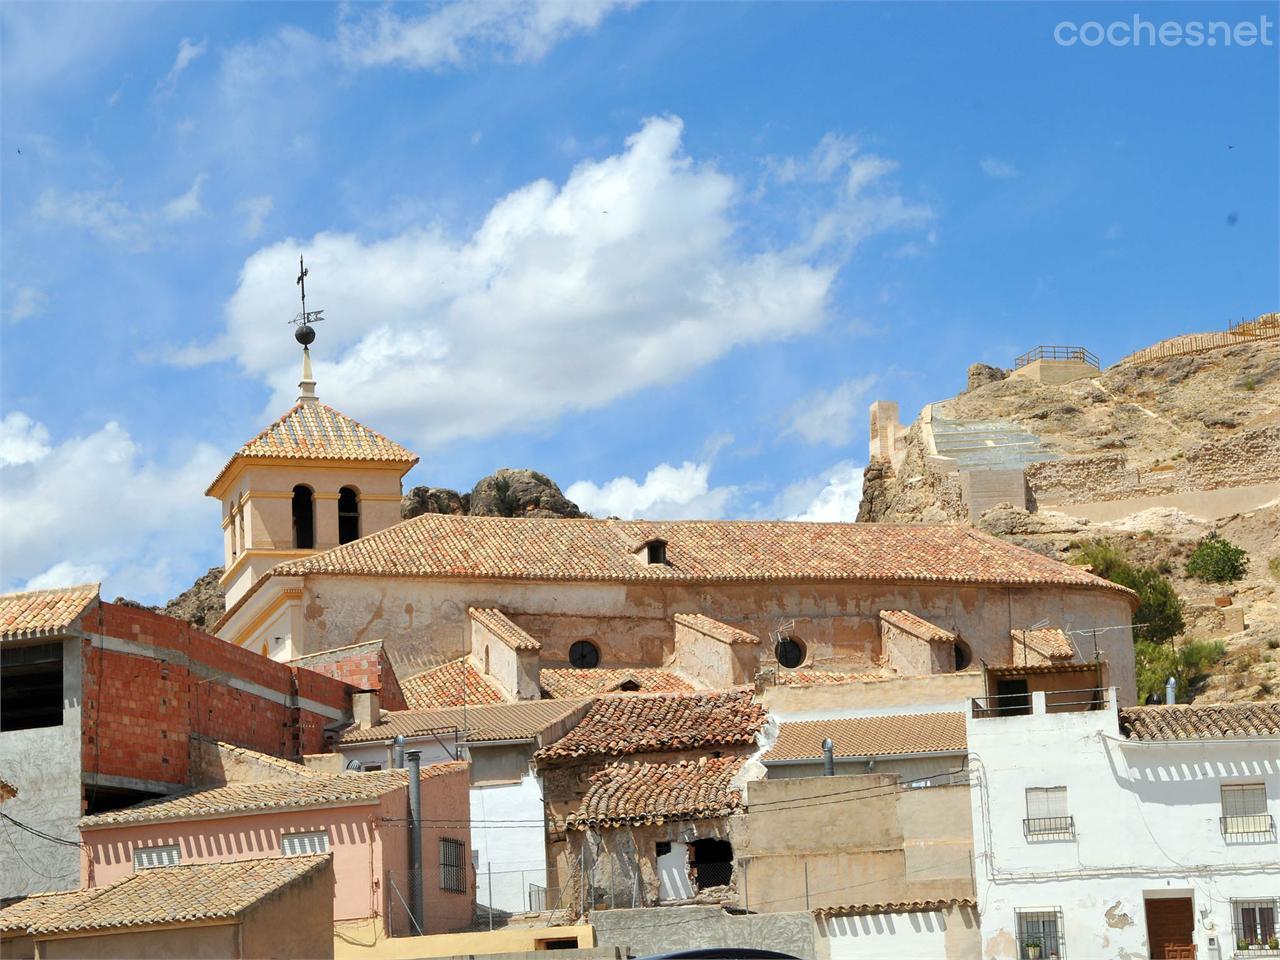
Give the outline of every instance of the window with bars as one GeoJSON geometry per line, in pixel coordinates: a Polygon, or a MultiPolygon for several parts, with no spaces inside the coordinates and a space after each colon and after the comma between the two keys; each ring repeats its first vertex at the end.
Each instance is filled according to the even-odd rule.
{"type": "Polygon", "coordinates": [[[1274,839],[1275,834],[1274,821],[1267,811],[1266,789],[1264,784],[1234,784],[1221,786],[1222,813],[1221,830],[1225,838],[1274,839]]]}
{"type": "Polygon", "coordinates": [[[1280,955],[1280,942],[1277,938],[1277,916],[1280,911],[1280,899],[1232,901],[1233,934],[1237,950],[1248,949],[1251,955],[1280,955]]]}
{"type": "Polygon", "coordinates": [[[1074,819],[1068,812],[1066,786],[1044,788],[1027,788],[1025,792],[1026,814],[1024,821],[1024,835],[1029,840],[1075,839],[1074,819]]]}
{"type": "Polygon", "coordinates": [[[310,855],[327,853],[331,847],[328,833],[324,831],[319,832],[284,834],[281,838],[281,851],[283,855],[288,856],[310,855]]]}
{"type": "Polygon", "coordinates": [[[177,845],[136,848],[133,853],[133,862],[135,870],[148,869],[180,865],[181,860],[180,851],[177,845]]]}
{"type": "Polygon", "coordinates": [[[1064,926],[1060,907],[1017,910],[1017,924],[1018,960],[1065,960],[1065,940],[1063,934],[1064,926]]]}
{"type": "Polygon", "coordinates": [[[440,889],[451,892],[466,893],[466,888],[464,867],[465,861],[465,844],[460,841],[448,838],[440,838],[440,889]]]}

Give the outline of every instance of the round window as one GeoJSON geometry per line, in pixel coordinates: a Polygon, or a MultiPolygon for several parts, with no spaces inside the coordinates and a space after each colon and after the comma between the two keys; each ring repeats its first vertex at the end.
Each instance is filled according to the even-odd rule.
{"type": "Polygon", "coordinates": [[[775,647],[775,655],[778,662],[784,668],[793,669],[798,667],[805,661],[805,649],[803,643],[795,637],[784,637],[778,641],[775,647]]]}
{"type": "Polygon", "coordinates": [[[569,650],[569,661],[574,668],[589,669],[597,667],[600,661],[600,651],[591,641],[581,640],[573,643],[569,650]]]}
{"type": "Polygon", "coordinates": [[[972,655],[970,650],[967,645],[961,640],[957,640],[954,645],[954,649],[955,671],[963,671],[972,663],[972,655]]]}

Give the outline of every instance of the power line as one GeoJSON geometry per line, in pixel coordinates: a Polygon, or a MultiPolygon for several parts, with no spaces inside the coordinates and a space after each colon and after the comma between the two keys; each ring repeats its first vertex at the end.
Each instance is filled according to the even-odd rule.
{"type": "Polygon", "coordinates": [[[0,817],[27,832],[37,837],[47,841],[80,848],[83,845],[78,841],[74,841],[53,836],[38,829],[30,826],[14,818],[8,814],[0,810],[0,817]]]}

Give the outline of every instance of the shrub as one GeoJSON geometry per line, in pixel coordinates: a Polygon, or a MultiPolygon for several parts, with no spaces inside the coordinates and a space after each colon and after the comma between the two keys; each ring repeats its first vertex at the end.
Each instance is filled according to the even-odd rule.
{"type": "Polygon", "coordinates": [[[1275,580],[1280,580],[1280,554],[1271,558],[1268,565],[1270,573],[1275,580]]]}
{"type": "Polygon", "coordinates": [[[1138,567],[1131,563],[1120,549],[1104,541],[1094,541],[1083,546],[1072,559],[1073,563],[1090,565],[1096,575],[1134,590],[1138,595],[1140,604],[1133,617],[1134,623],[1146,625],[1134,629],[1145,641],[1163,642],[1181,633],[1185,626],[1182,613],[1182,605],[1171,584],[1155,567],[1138,567]]]}
{"type": "Polygon", "coordinates": [[[1198,544],[1187,562],[1186,573],[1204,582],[1221,583],[1237,581],[1243,577],[1249,564],[1246,552],[1213,532],[1198,544]]]}
{"type": "Polygon", "coordinates": [[[1145,701],[1151,694],[1163,701],[1167,679],[1171,676],[1176,680],[1178,702],[1186,702],[1191,684],[1206,674],[1213,665],[1225,655],[1225,646],[1219,641],[1188,641],[1181,644],[1161,643],[1139,640],[1135,645],[1135,662],[1139,701],[1145,701]]]}

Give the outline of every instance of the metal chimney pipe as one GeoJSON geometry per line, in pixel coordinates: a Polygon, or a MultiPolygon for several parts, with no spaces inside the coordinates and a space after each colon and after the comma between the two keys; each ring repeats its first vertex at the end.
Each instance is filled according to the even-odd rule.
{"type": "Polygon", "coordinates": [[[424,925],[421,822],[420,763],[420,751],[414,750],[405,754],[409,775],[408,793],[409,825],[409,847],[408,854],[410,895],[409,900],[410,918],[418,935],[424,934],[424,925]]]}
{"type": "Polygon", "coordinates": [[[1166,704],[1175,704],[1177,701],[1177,683],[1175,678],[1170,676],[1166,682],[1165,695],[1165,700],[1166,704]]]}
{"type": "Polygon", "coordinates": [[[835,776],[834,743],[830,738],[825,738],[822,743],[823,758],[824,764],[824,776],[831,777],[835,776]]]}
{"type": "Polygon", "coordinates": [[[392,751],[391,756],[393,769],[402,769],[405,765],[405,748],[406,740],[403,734],[397,734],[392,741],[392,751]]]}

